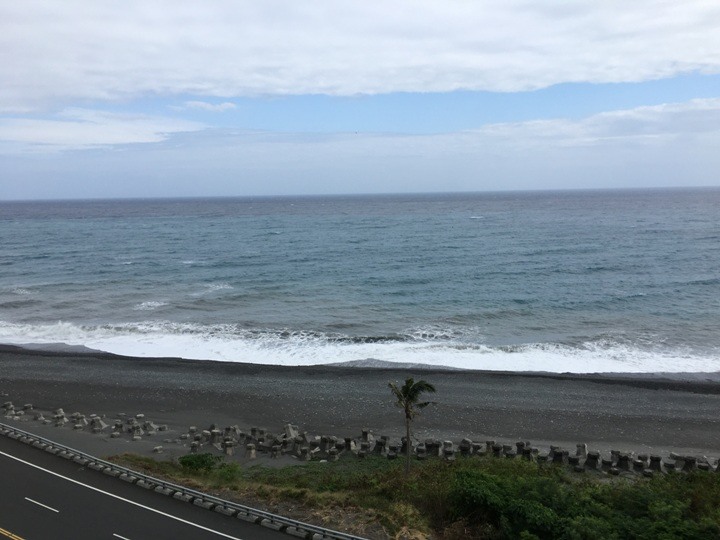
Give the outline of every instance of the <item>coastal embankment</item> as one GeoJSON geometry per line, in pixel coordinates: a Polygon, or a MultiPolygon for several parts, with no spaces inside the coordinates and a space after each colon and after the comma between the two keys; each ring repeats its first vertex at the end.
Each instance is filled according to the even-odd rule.
{"type": "MultiPolygon", "coordinates": [[[[235,425],[247,430],[258,426],[278,433],[288,422],[315,436],[358,437],[364,428],[398,443],[403,433],[403,416],[394,406],[387,384],[411,376],[425,379],[436,385],[435,406],[426,408],[415,423],[414,437],[420,441],[430,438],[459,441],[466,437],[475,441],[530,441],[537,446],[561,445],[573,449],[578,442],[598,450],[618,450],[661,454],[672,452],[720,457],[720,385],[717,374],[572,375],[568,374],[491,372],[392,367],[322,366],[292,367],[162,358],[132,358],[92,352],[41,351],[11,346],[0,346],[0,397],[17,405],[32,403],[35,409],[49,411],[63,407],[65,412],[104,415],[107,419],[140,414],[168,427],[169,434],[185,433],[191,425],[205,430],[212,424],[221,427],[235,425]]],[[[33,424],[33,429],[49,437],[104,456],[124,452],[146,453],[157,440],[139,442],[73,430],[71,426],[60,428],[33,424]]],[[[169,446],[167,455],[185,454],[188,450],[182,444],[169,446]]]]}

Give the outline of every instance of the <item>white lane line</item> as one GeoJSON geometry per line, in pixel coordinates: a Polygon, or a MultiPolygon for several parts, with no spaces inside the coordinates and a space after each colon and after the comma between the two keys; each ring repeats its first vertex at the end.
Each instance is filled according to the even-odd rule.
{"type": "Polygon", "coordinates": [[[44,508],[52,511],[59,514],[59,510],[55,509],[51,507],[29,498],[25,497],[24,499],[28,501],[44,508]]]}
{"type": "Polygon", "coordinates": [[[243,540],[243,539],[229,535],[172,515],[136,502],[105,491],[59,474],[1,451],[0,452],[1,455],[21,463],[67,481],[113,498],[144,509],[177,521],[219,536],[232,540],[243,540]]]}
{"type": "Polygon", "coordinates": [[[129,540],[129,539],[119,535],[115,533],[114,532],[112,536],[121,540],[129,540]]]}

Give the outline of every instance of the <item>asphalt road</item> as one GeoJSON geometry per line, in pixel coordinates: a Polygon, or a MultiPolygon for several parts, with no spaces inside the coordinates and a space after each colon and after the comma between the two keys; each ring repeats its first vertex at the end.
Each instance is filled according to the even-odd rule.
{"type": "Polygon", "coordinates": [[[0,435],[0,539],[9,538],[16,540],[85,540],[151,540],[208,539],[274,540],[289,538],[285,534],[210,511],[126,483],[0,435]]]}

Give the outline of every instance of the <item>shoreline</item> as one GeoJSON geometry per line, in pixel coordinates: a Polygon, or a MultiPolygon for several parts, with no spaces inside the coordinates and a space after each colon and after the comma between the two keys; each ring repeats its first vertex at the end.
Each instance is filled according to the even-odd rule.
{"type": "MultiPolygon", "coordinates": [[[[365,427],[399,442],[403,429],[403,416],[394,406],[387,384],[410,376],[426,379],[437,387],[436,406],[425,409],[414,425],[415,437],[457,440],[467,437],[476,441],[495,439],[512,443],[523,439],[544,447],[553,444],[574,448],[575,443],[586,443],[593,449],[660,453],[672,451],[720,456],[720,374],[574,374],[501,372],[409,367],[367,367],[324,365],[294,367],[171,358],[133,358],[89,351],[42,351],[0,344],[0,394],[17,405],[32,403],[36,409],[48,411],[62,407],[67,413],[99,414],[112,418],[121,413],[132,415],[141,413],[158,424],[167,424],[173,433],[181,433],[193,425],[205,430],[210,425],[238,425],[245,430],[257,425],[278,433],[287,422],[313,435],[358,436],[365,427]]],[[[125,451],[139,451],[147,446],[52,426],[41,426],[49,439],[53,433],[75,443],[108,455],[125,451]]],[[[162,444],[156,439],[149,444],[162,444]]]]}
{"type": "Polygon", "coordinates": [[[691,383],[709,383],[708,388],[714,388],[714,383],[720,383],[720,371],[706,372],[667,371],[647,372],[574,372],[495,370],[485,369],[471,369],[459,367],[416,363],[395,362],[371,359],[304,365],[288,365],[253,363],[211,359],[185,358],[169,356],[130,356],[94,349],[81,345],[69,345],[62,343],[38,343],[12,344],[0,343],[0,353],[35,354],[43,356],[68,356],[125,359],[135,361],[158,361],[167,360],[175,362],[195,362],[249,366],[275,367],[285,369],[320,368],[363,369],[375,370],[435,372],[455,372],[528,376],[529,377],[556,377],[592,380],[615,381],[619,383],[624,380],[639,384],[643,381],[677,381],[691,383]]]}

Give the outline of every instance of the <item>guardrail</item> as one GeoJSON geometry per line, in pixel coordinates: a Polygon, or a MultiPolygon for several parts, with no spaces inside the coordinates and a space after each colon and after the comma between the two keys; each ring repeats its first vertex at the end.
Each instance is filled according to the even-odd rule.
{"type": "Polygon", "coordinates": [[[243,505],[149,476],[115,464],[9,425],[0,422],[0,433],[14,439],[90,468],[139,486],[226,515],[261,525],[300,538],[316,540],[330,539],[335,540],[367,540],[360,537],[328,529],[288,518],[243,505]]]}

